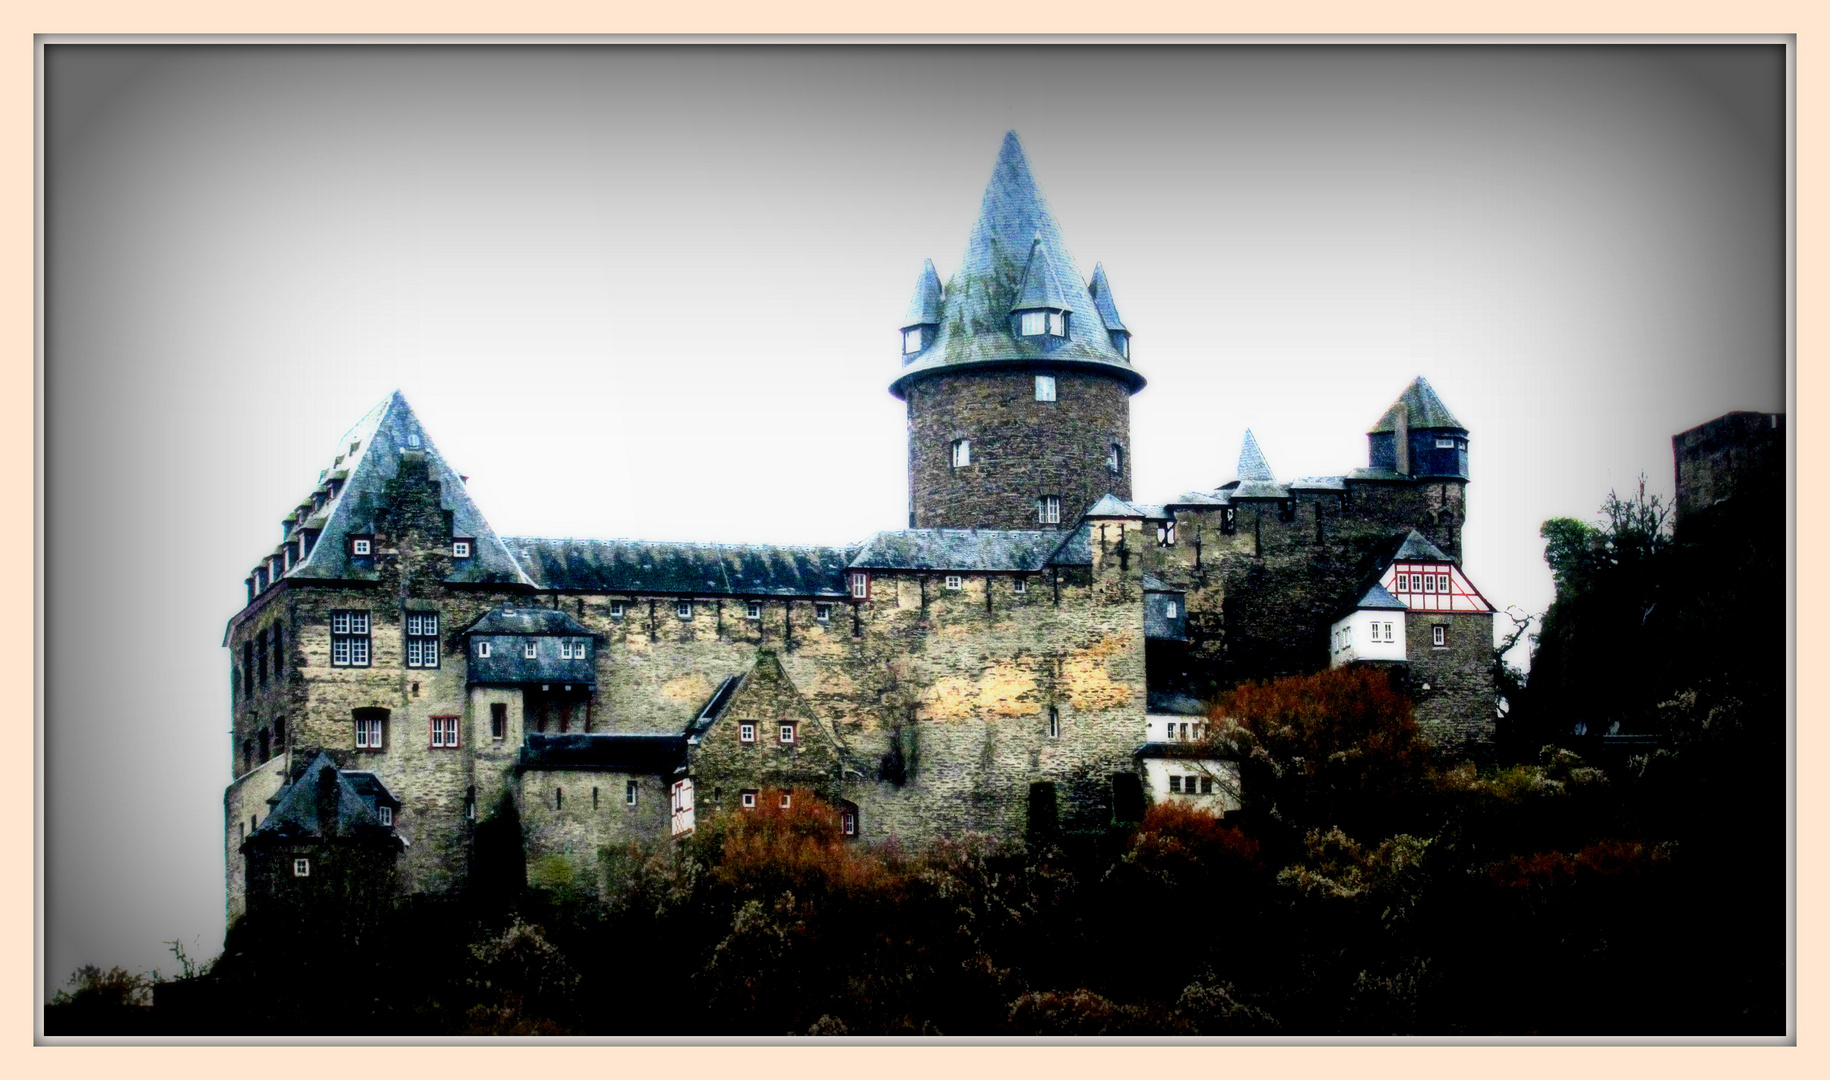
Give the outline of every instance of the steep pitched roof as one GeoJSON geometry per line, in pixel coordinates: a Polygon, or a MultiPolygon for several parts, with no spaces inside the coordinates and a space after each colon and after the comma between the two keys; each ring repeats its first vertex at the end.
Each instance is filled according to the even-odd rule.
{"type": "Polygon", "coordinates": [[[904,327],[940,323],[944,293],[932,260],[924,260],[923,268],[920,273],[904,319],[904,327]]]}
{"type": "Polygon", "coordinates": [[[909,360],[890,390],[901,398],[910,382],[938,370],[970,365],[1019,365],[1045,360],[1049,366],[1093,369],[1121,379],[1133,393],[1146,382],[1114,347],[1101,319],[1069,318],[1067,339],[1041,343],[1014,335],[1009,314],[1021,296],[1038,236],[1054,271],[1048,278],[1076,312],[1090,312],[1096,309],[1052,213],[1037,186],[1015,131],[1006,135],[958,270],[946,285],[936,342],[909,360]]]}
{"type": "Polygon", "coordinates": [[[1078,282],[1065,278],[1042,238],[1039,234],[1034,240],[1017,295],[1011,306],[1011,311],[1042,309],[1074,310],[1074,292],[1085,296],[1085,289],[1077,288],[1078,282]]]}
{"type": "MultiPolygon", "coordinates": [[[[378,817],[350,774],[343,773],[329,754],[319,749],[302,767],[295,767],[286,786],[281,789],[268,816],[254,831],[254,836],[324,836],[318,797],[318,776],[327,768],[336,776],[337,794],[336,808],[338,832],[346,835],[356,825],[382,828],[378,817]]],[[[363,785],[381,786],[372,774],[361,773],[363,785]]],[[[389,794],[388,800],[397,803],[389,794]]]]}
{"type": "Polygon", "coordinates": [[[452,562],[450,582],[532,584],[468,494],[462,478],[447,464],[402,394],[397,391],[369,412],[339,442],[335,459],[320,475],[320,486],[342,478],[340,491],[314,519],[321,531],[310,553],[285,576],[310,579],[375,580],[380,574],[371,565],[359,564],[350,556],[348,538],[373,533],[388,483],[397,477],[404,454],[423,453],[431,479],[439,483],[441,507],[451,514],[453,536],[472,538],[472,556],[452,562]]]}
{"type": "Polygon", "coordinates": [[[1355,604],[1357,610],[1407,610],[1409,606],[1397,599],[1379,583],[1375,582],[1365,590],[1355,604]]]}
{"type": "Polygon", "coordinates": [[[859,569],[1001,571],[1040,571],[1060,542],[1059,531],[952,529],[916,529],[876,532],[866,542],[849,565],[859,569]]]}
{"type": "Polygon", "coordinates": [[[1142,518],[1146,516],[1140,509],[1128,502],[1120,499],[1108,492],[1084,513],[1084,517],[1119,518],[1142,518]]]}
{"type": "Polygon", "coordinates": [[[668,543],[627,540],[546,539],[514,537],[506,539],[539,587],[592,591],[751,596],[848,596],[844,573],[856,549],[770,545],[668,543]]]}
{"type": "Polygon", "coordinates": [[[1464,426],[1453,416],[1424,377],[1418,376],[1406,389],[1368,433],[1372,434],[1395,431],[1400,410],[1406,415],[1407,427],[1411,429],[1442,429],[1465,430],[1464,426]]]}
{"type": "Polygon", "coordinates": [[[564,611],[540,606],[511,607],[498,606],[480,616],[461,632],[465,634],[516,634],[550,636],[584,636],[601,637],[564,611]]]}
{"type": "Polygon", "coordinates": [[[1094,275],[1088,288],[1104,326],[1109,331],[1117,331],[1128,332],[1120,317],[1102,264],[1096,264],[1094,275]]]}
{"type": "Polygon", "coordinates": [[[1250,428],[1245,431],[1237,467],[1237,478],[1242,481],[1250,481],[1275,482],[1276,478],[1250,428]]]}
{"type": "Polygon", "coordinates": [[[1432,561],[1450,563],[1454,561],[1417,531],[1413,529],[1408,534],[1401,545],[1388,562],[1401,561],[1432,561]]]}

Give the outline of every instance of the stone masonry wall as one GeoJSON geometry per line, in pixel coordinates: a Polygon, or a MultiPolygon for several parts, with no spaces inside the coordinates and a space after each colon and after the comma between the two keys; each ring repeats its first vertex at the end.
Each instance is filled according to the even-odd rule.
{"type": "Polygon", "coordinates": [[[1411,611],[1406,621],[1409,686],[1415,702],[1414,716],[1427,736],[1439,747],[1450,752],[1481,752],[1480,747],[1494,740],[1496,703],[1492,675],[1493,614],[1489,613],[1411,611]],[[1446,646],[1434,646],[1432,626],[1446,626],[1446,646]]]}
{"type": "Polygon", "coordinates": [[[631,842],[650,846],[670,837],[670,778],[603,770],[531,769],[521,773],[519,807],[527,864],[527,881],[531,886],[580,888],[602,895],[610,876],[609,866],[631,842]],[[631,782],[637,784],[635,805],[627,803],[626,787],[631,782]]]}
{"type": "Polygon", "coordinates": [[[1129,393],[1117,379],[1076,372],[1056,372],[1057,401],[1035,401],[1035,370],[941,374],[920,380],[908,389],[910,507],[913,527],[1037,529],[1036,497],[1053,494],[1061,497],[1061,528],[1070,528],[1099,497],[1107,492],[1130,498],[1129,393]],[[951,444],[961,438],[971,439],[971,465],[952,468],[951,444]],[[1121,469],[1115,475],[1107,465],[1111,444],[1122,446],[1121,469]]]}

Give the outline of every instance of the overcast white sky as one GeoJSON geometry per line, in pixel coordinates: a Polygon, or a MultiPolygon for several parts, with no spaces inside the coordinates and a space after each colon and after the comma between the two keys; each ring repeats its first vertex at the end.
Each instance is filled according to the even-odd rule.
{"type": "Polygon", "coordinates": [[[221,791],[228,778],[228,658],[219,643],[249,570],[332,453],[338,435],[393,388],[402,389],[499,533],[842,544],[906,522],[905,414],[885,389],[899,369],[896,329],[923,258],[953,273],[1005,129],[1017,129],[1080,267],[1104,262],[1149,387],[1133,400],[1134,494],[1153,502],[1227,478],[1249,425],[1278,475],[1337,474],[1365,463],[1365,432],[1414,375],[1425,375],[1472,434],[1465,569],[1495,604],[1540,611],[1551,597],[1537,526],[1549,516],[1590,516],[1611,487],[1672,488],[1671,435],[1727,411],[1784,409],[1783,57],[1777,47],[50,47],[47,71],[47,984],[85,963],[172,967],[159,942],[181,936],[211,955],[222,935],[221,791]]]}

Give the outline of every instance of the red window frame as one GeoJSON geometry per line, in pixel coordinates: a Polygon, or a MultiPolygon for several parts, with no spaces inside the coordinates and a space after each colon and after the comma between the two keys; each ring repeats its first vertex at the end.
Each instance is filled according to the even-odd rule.
{"type": "Polygon", "coordinates": [[[429,747],[436,749],[455,749],[459,747],[459,715],[438,715],[429,718],[429,747]]]}

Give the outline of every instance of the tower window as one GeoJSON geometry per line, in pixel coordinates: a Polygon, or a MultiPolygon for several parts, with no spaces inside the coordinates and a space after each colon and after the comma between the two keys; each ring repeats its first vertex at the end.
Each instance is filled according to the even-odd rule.
{"type": "Polygon", "coordinates": [[[1446,646],[1446,639],[1447,625],[1439,625],[1432,626],[1432,642],[1433,646],[1440,647],[1446,646]]]}
{"type": "Polygon", "coordinates": [[[745,617],[749,619],[760,619],[762,614],[762,605],[760,601],[751,600],[746,603],[745,617]]]}
{"type": "Polygon", "coordinates": [[[351,554],[358,556],[367,556],[372,554],[372,540],[367,537],[353,537],[351,541],[351,554]]]}
{"type": "Polygon", "coordinates": [[[1021,313],[1019,331],[1022,336],[1037,336],[1043,334],[1046,329],[1046,312],[1040,311],[1030,311],[1021,313]]]}
{"type": "Polygon", "coordinates": [[[1452,449],[1456,448],[1456,440],[1451,437],[1435,437],[1435,447],[1442,448],[1452,449]]]}
{"type": "Polygon", "coordinates": [[[383,826],[391,827],[393,823],[393,813],[392,808],[386,805],[381,805],[377,807],[379,823],[383,826]]]}
{"type": "Polygon", "coordinates": [[[961,439],[951,442],[951,463],[953,468],[959,468],[971,465],[971,444],[969,439],[961,439]]]}
{"type": "Polygon", "coordinates": [[[1060,720],[1058,707],[1050,706],[1048,710],[1047,729],[1048,737],[1052,739],[1060,737],[1060,720]]]}
{"type": "Polygon", "coordinates": [[[538,659],[537,642],[530,640],[524,643],[523,650],[524,659],[538,659]]]}
{"type": "Polygon", "coordinates": [[[1036,504],[1039,524],[1060,524],[1060,500],[1058,496],[1048,495],[1037,498],[1036,504]]]}
{"type": "Polygon", "coordinates": [[[352,666],[365,667],[370,665],[370,617],[367,611],[344,610],[331,612],[332,650],[332,666],[352,666]]]}
{"type": "Polygon", "coordinates": [[[310,860],[307,858],[296,858],[293,862],[293,873],[295,877],[308,877],[310,874],[310,860]]]}
{"type": "Polygon", "coordinates": [[[633,780],[626,781],[625,796],[625,805],[633,807],[637,804],[638,782],[633,780]]]}
{"type": "Polygon", "coordinates": [[[380,750],[385,749],[387,709],[356,709],[354,713],[355,739],[355,747],[359,750],[380,750]]]}
{"type": "Polygon", "coordinates": [[[459,745],[458,738],[458,730],[459,716],[435,716],[430,718],[430,746],[434,748],[455,748],[459,745]]]}
{"type": "Polygon", "coordinates": [[[488,659],[491,655],[491,643],[487,640],[476,642],[476,654],[479,659],[488,659]]]}
{"type": "Polygon", "coordinates": [[[435,613],[409,612],[406,617],[406,638],[407,666],[411,668],[436,668],[439,664],[438,631],[439,616],[435,613]]]}
{"type": "Polygon", "coordinates": [[[906,329],[902,332],[903,341],[902,348],[903,354],[907,355],[919,352],[924,346],[923,335],[923,329],[919,326],[906,329]]]}
{"type": "Polygon", "coordinates": [[[625,604],[621,601],[612,601],[609,605],[609,614],[612,619],[621,620],[625,615],[625,604]]]}
{"type": "Polygon", "coordinates": [[[1039,375],[1035,377],[1035,400],[1045,402],[1053,402],[1057,400],[1057,389],[1055,376],[1039,375]]]}
{"type": "Polygon", "coordinates": [[[1165,614],[1167,618],[1173,619],[1178,617],[1179,608],[1176,601],[1170,599],[1165,606],[1165,614]]]}
{"type": "Polygon", "coordinates": [[[1123,473],[1123,447],[1117,443],[1112,443],[1109,448],[1107,463],[1109,471],[1116,476],[1123,473]]]}
{"type": "Polygon", "coordinates": [[[1221,510],[1221,525],[1223,534],[1235,534],[1237,527],[1237,508],[1228,506],[1221,510]]]}

